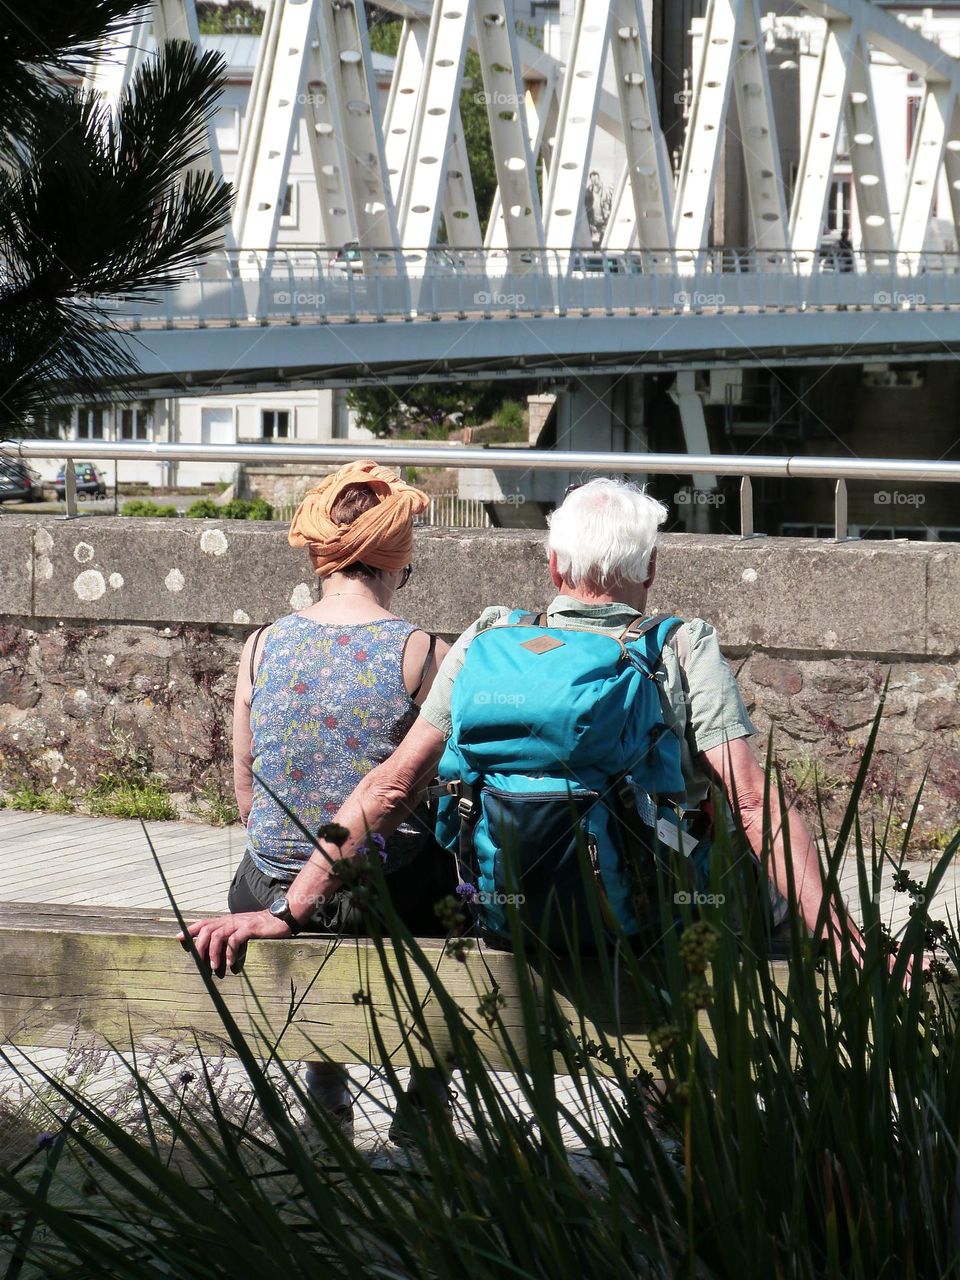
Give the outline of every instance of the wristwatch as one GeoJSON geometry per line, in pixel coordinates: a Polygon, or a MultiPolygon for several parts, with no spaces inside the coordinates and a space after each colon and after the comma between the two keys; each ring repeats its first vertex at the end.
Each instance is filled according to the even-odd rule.
{"type": "Polygon", "coordinates": [[[271,903],[268,909],[271,915],[287,924],[294,936],[300,933],[302,927],[293,915],[288,900],[286,896],[282,896],[271,903]]]}

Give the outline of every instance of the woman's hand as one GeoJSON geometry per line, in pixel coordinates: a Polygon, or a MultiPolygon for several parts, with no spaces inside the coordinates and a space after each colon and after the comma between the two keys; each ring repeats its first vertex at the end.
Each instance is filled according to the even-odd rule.
{"type": "MultiPolygon", "coordinates": [[[[188,926],[187,930],[201,959],[206,961],[215,976],[223,978],[228,967],[232,973],[239,973],[243,965],[246,942],[252,938],[287,938],[292,936],[289,926],[266,910],[254,912],[236,913],[199,921],[188,926]]],[[[178,933],[178,939],[187,950],[188,946],[184,933],[178,933]]]]}

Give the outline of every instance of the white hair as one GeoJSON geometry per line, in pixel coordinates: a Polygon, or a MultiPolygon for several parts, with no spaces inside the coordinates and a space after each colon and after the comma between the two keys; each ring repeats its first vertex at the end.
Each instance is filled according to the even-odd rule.
{"type": "Polygon", "coordinates": [[[647,580],[651,556],[655,548],[658,528],[667,519],[667,508],[635,484],[609,478],[597,478],[575,489],[549,517],[548,549],[556,555],[558,571],[571,586],[586,584],[605,591],[621,583],[642,584],[647,580]]]}

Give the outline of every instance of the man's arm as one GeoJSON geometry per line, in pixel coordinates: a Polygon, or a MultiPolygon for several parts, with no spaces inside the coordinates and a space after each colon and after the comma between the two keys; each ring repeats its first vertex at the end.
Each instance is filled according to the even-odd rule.
{"type": "MultiPolygon", "coordinates": [[[[706,773],[722,786],[734,813],[739,812],[748,842],[759,859],[763,851],[765,774],[745,737],[740,737],[703,751],[700,758],[706,773]]],[[[792,806],[787,811],[790,854],[797,902],[803,919],[813,933],[816,926],[825,891],[818,852],[810,830],[802,817],[792,806]]],[[[771,869],[776,886],[785,897],[789,896],[786,846],[775,788],[771,800],[771,869]]],[[[827,918],[827,929],[836,947],[842,936],[841,915],[832,903],[827,918]]],[[[853,921],[847,918],[847,928],[855,946],[862,945],[861,935],[853,921]]]]}
{"type": "MultiPolygon", "coordinates": [[[[287,894],[288,904],[295,920],[309,920],[317,905],[328,900],[339,884],[330,867],[337,860],[353,856],[369,831],[391,829],[415,803],[418,792],[433,777],[444,748],[444,735],[420,715],[394,754],[364,777],[332,820],[347,829],[348,835],[341,848],[323,840],[289,887],[287,894]]],[[[236,971],[242,962],[242,949],[249,938],[290,937],[290,927],[266,911],[232,914],[193,923],[187,928],[201,957],[207,959],[212,971],[222,978],[227,966],[236,971]]]]}

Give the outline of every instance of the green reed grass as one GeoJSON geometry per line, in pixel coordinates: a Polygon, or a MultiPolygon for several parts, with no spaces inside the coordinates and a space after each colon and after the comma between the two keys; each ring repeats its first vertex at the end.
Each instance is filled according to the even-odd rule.
{"type": "MultiPolygon", "coordinates": [[[[475,1003],[453,1001],[429,959],[395,914],[378,858],[352,865],[353,890],[368,906],[370,938],[387,978],[387,1009],[370,1007],[370,1029],[382,1057],[368,1062],[400,1100],[403,1068],[421,1060],[458,1071],[456,1109],[469,1137],[461,1141],[432,1097],[403,1159],[371,1163],[310,1100],[270,1044],[245,1041],[208,972],[197,968],[248,1079],[255,1106],[247,1115],[225,1110],[201,1052],[200,1102],[157,1089],[131,1059],[141,1124],[127,1125],[79,1089],[46,1074],[61,1117],[52,1142],[0,1174],[12,1263],[52,1277],[446,1277],[608,1280],[613,1276],[810,1280],[935,1280],[960,1273],[960,1065],[952,1006],[959,939],[954,924],[931,921],[928,904],[960,843],[955,835],[927,876],[907,862],[918,805],[905,827],[864,828],[858,812],[879,723],[878,716],[838,835],[824,840],[828,906],[839,901],[837,871],[846,852],[856,855],[865,952],[859,963],[848,946],[822,947],[802,928],[791,885],[788,983],[777,985],[764,897],[748,887],[734,832],[719,831],[710,876],[717,904],[676,920],[669,876],[661,874],[661,939],[642,957],[623,942],[608,948],[581,851],[591,922],[596,962],[562,961],[534,943],[513,911],[515,1010],[495,988],[478,984],[475,1003]],[[640,998],[648,1016],[658,1072],[648,1073],[617,1034],[589,1029],[626,989],[640,998]],[[883,925],[876,895],[881,869],[891,862],[915,904],[898,946],[883,925]],[[504,1047],[524,1105],[519,1109],[498,1085],[487,1058],[494,1035],[504,1047]],[[326,1149],[317,1156],[286,1103],[291,1095],[306,1110],[326,1149]],[[407,1059],[390,1058],[385,1035],[397,1022],[406,1029],[407,1059]],[[928,981],[905,979],[924,953],[937,958],[928,981]],[[559,1094],[556,1071],[576,1078],[576,1106],[559,1094]],[[557,1001],[562,989],[582,1015],[571,1023],[557,1001]],[[581,1159],[574,1159],[563,1137],[571,1129],[581,1159]]],[[[771,767],[767,814],[783,813],[783,787],[771,767]]],[[[453,961],[470,947],[453,935],[446,946],[453,961]]],[[[290,1019],[303,997],[291,992],[290,1019]]]]}

